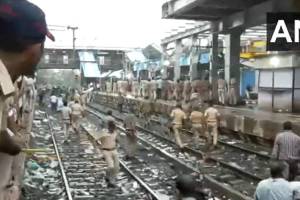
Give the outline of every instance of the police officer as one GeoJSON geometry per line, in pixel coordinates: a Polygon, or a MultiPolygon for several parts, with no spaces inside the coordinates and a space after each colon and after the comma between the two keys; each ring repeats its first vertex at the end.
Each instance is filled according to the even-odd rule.
{"type": "Polygon", "coordinates": [[[230,81],[229,96],[228,94],[229,98],[229,105],[237,105],[237,101],[236,86],[236,80],[235,78],[231,78],[230,81]]]}
{"type": "Polygon", "coordinates": [[[20,1],[0,1],[0,73],[0,129],[1,127],[0,141],[0,200],[11,198],[7,195],[9,181],[11,176],[12,163],[13,159],[12,155],[17,155],[20,151],[20,147],[15,143],[7,132],[7,111],[8,107],[6,101],[8,97],[13,96],[15,91],[13,83],[14,83],[20,75],[33,76],[37,65],[42,55],[46,34],[50,39],[54,40],[53,36],[48,32],[44,14],[42,10],[33,4],[25,0],[20,1]]]}
{"type": "Polygon", "coordinates": [[[217,146],[218,132],[218,124],[220,116],[220,114],[217,109],[213,107],[213,102],[211,101],[209,101],[209,106],[205,111],[204,115],[206,122],[207,132],[208,132],[207,134],[210,144],[212,139],[212,148],[215,148],[216,144],[217,146]]]}
{"type": "Polygon", "coordinates": [[[80,104],[78,100],[75,100],[75,102],[71,107],[72,112],[71,116],[72,120],[72,126],[75,132],[79,134],[79,123],[81,118],[84,114],[84,110],[80,104]]]}
{"type": "Polygon", "coordinates": [[[203,133],[204,123],[204,116],[202,112],[200,111],[200,107],[198,106],[194,106],[193,109],[192,114],[191,112],[190,118],[192,125],[192,129],[191,129],[194,135],[194,137],[195,139],[200,137],[203,133]]]}
{"type": "Polygon", "coordinates": [[[220,104],[225,105],[225,95],[226,87],[226,83],[224,79],[220,78],[218,81],[218,99],[220,104]]]}
{"type": "Polygon", "coordinates": [[[181,130],[183,126],[183,121],[187,118],[185,113],[182,110],[181,105],[182,104],[178,103],[175,108],[176,109],[173,109],[170,115],[170,116],[173,120],[172,123],[172,127],[173,129],[176,142],[179,147],[182,148],[184,147],[181,140],[180,133],[181,130]]]}
{"type": "Polygon", "coordinates": [[[134,157],[136,152],[137,144],[137,137],[136,124],[137,120],[134,114],[134,111],[132,107],[130,107],[129,112],[130,113],[127,113],[124,119],[124,127],[126,131],[126,137],[125,146],[126,154],[126,159],[130,159],[134,157]]]}
{"type": "Polygon", "coordinates": [[[175,98],[177,101],[181,101],[182,100],[183,90],[183,83],[178,79],[176,84],[175,87],[175,98]]]}
{"type": "Polygon", "coordinates": [[[189,101],[190,99],[192,88],[190,80],[186,80],[184,83],[184,87],[183,91],[184,97],[184,101],[189,101]]]}
{"type": "Polygon", "coordinates": [[[99,139],[101,143],[101,149],[106,162],[108,167],[107,169],[106,176],[106,180],[108,184],[108,187],[115,187],[115,179],[119,171],[119,162],[117,148],[117,133],[115,129],[116,127],[114,122],[109,120],[108,124],[108,128],[107,129],[103,129],[102,133],[99,139]]]}
{"type": "Polygon", "coordinates": [[[124,96],[123,98],[121,91],[120,93],[119,91],[117,99],[117,104],[118,110],[121,114],[123,110],[124,98],[124,96]]]}

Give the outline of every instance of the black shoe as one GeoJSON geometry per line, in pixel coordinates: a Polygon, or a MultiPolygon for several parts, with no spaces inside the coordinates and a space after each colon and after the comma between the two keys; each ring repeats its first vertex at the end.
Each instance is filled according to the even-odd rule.
{"type": "Polygon", "coordinates": [[[116,184],[109,182],[107,186],[111,188],[116,188],[117,187],[116,184]]]}

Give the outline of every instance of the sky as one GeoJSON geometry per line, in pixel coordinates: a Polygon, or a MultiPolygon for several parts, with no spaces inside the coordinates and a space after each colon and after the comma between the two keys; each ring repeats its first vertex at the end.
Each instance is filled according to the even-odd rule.
{"type": "Polygon", "coordinates": [[[29,0],[43,9],[46,14],[46,19],[50,30],[56,38],[56,42],[46,42],[46,47],[72,47],[72,32],[64,27],[69,26],[78,26],[79,30],[75,32],[77,37],[76,46],[90,46],[115,48],[120,47],[124,48],[143,47],[153,43],[160,44],[161,39],[167,36],[168,32],[176,27],[180,26],[187,21],[177,20],[171,20],[161,19],[162,13],[162,4],[168,0],[29,0]],[[57,26],[64,26],[62,27],[55,27],[57,26]]]}

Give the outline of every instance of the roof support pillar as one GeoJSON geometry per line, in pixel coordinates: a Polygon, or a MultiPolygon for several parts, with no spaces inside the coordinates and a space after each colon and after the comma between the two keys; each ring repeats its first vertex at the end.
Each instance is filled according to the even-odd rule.
{"type": "Polygon", "coordinates": [[[197,47],[198,36],[199,35],[195,34],[191,36],[191,40],[192,40],[191,44],[192,44],[190,56],[190,79],[191,81],[197,78],[198,72],[197,64],[198,62],[198,55],[197,57],[198,52],[197,48],[196,45],[197,47]]]}
{"type": "Polygon", "coordinates": [[[211,87],[212,95],[212,100],[215,102],[217,102],[218,96],[218,83],[217,85],[218,79],[218,65],[217,67],[218,59],[218,34],[216,33],[212,33],[210,39],[211,48],[210,53],[210,74],[209,79],[211,87]]]}
{"type": "Polygon", "coordinates": [[[182,53],[182,43],[181,39],[177,40],[176,41],[176,45],[175,49],[176,47],[175,54],[175,59],[174,74],[174,81],[178,81],[176,80],[180,79],[181,71],[180,60],[182,53]]]}
{"type": "Polygon", "coordinates": [[[226,35],[225,38],[225,45],[226,49],[225,56],[225,71],[224,69],[225,75],[225,80],[229,86],[229,92],[230,90],[230,80],[234,78],[235,80],[235,85],[231,87],[235,87],[235,92],[237,99],[239,102],[240,90],[240,51],[241,47],[240,46],[242,30],[240,29],[235,29],[230,32],[230,34],[226,35]]]}

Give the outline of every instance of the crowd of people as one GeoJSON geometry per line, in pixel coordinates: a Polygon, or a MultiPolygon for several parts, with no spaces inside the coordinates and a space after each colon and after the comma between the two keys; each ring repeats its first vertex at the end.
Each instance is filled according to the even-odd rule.
{"type": "MultiPolygon", "coordinates": [[[[149,79],[147,80],[122,80],[111,82],[106,83],[107,86],[100,89],[104,92],[115,93],[119,93],[124,96],[130,93],[130,95],[136,98],[141,98],[151,100],[169,100],[184,101],[188,101],[192,99],[199,99],[203,103],[204,101],[208,101],[212,99],[212,86],[208,80],[195,80],[191,81],[188,79],[184,80],[179,78],[177,81],[162,79],[154,80],[156,79],[149,79]]],[[[228,85],[221,75],[217,83],[216,83],[218,99],[218,103],[222,105],[228,104],[231,105],[237,105],[238,99],[237,84],[235,78],[231,79],[228,85]]]]}

